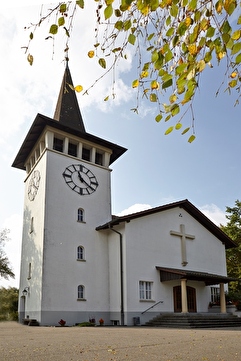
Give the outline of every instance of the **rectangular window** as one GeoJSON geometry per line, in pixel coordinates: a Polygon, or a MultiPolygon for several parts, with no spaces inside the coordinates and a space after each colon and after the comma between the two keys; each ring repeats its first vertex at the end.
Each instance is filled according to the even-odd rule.
{"type": "Polygon", "coordinates": [[[28,274],[28,278],[26,279],[30,280],[31,278],[31,263],[29,263],[28,274]]]}
{"type": "Polygon", "coordinates": [[[90,161],[90,149],[83,147],[82,152],[82,159],[88,161],[90,161]]]}
{"type": "Polygon", "coordinates": [[[211,302],[214,303],[219,303],[220,297],[220,288],[218,287],[211,287],[211,302]]]}
{"type": "Polygon", "coordinates": [[[53,145],[53,149],[59,151],[59,152],[63,152],[63,140],[58,138],[54,137],[53,145]]]}
{"type": "Polygon", "coordinates": [[[139,282],[139,296],[140,300],[151,300],[152,298],[152,282],[140,281],[139,282]]]}
{"type": "Polygon", "coordinates": [[[72,156],[77,157],[77,145],[69,142],[68,149],[68,154],[72,156]]]}
{"type": "Polygon", "coordinates": [[[34,217],[31,217],[30,225],[30,229],[29,232],[32,233],[33,233],[34,229],[34,217]]]}
{"type": "Polygon", "coordinates": [[[95,159],[95,163],[99,165],[103,165],[103,154],[98,152],[96,152],[95,159]]]}

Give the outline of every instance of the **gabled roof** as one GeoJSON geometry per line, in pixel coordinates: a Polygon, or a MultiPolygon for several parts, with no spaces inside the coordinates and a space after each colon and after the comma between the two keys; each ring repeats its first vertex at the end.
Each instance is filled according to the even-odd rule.
{"type": "Polygon", "coordinates": [[[79,107],[77,99],[75,90],[73,90],[73,83],[69,68],[67,62],[63,78],[55,111],[54,116],[55,120],[59,121],[59,123],[74,129],[78,131],[85,132],[85,129],[81,113],[79,107]]]}
{"type": "Polygon", "coordinates": [[[150,209],[135,213],[119,217],[116,216],[115,215],[111,221],[97,227],[96,230],[101,230],[111,228],[123,222],[129,222],[134,219],[147,216],[156,213],[165,211],[174,208],[178,207],[183,209],[186,211],[209,231],[223,243],[225,244],[225,248],[231,248],[236,247],[235,241],[233,241],[217,226],[197,208],[190,202],[186,199],[184,200],[175,202],[150,209]]]}
{"type": "Polygon", "coordinates": [[[49,126],[58,130],[60,130],[68,133],[93,143],[97,145],[102,146],[112,151],[110,158],[110,164],[119,158],[127,149],[125,148],[88,133],[75,130],[75,129],[55,120],[40,114],[37,115],[23,143],[11,167],[13,167],[25,170],[25,163],[30,153],[34,147],[39,137],[43,131],[45,127],[49,126]]]}

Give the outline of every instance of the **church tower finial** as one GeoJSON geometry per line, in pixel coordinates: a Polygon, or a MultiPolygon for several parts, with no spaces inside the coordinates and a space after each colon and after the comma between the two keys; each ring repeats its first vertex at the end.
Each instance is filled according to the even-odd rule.
{"type": "Polygon", "coordinates": [[[62,124],[78,131],[85,132],[85,129],[81,113],[79,107],[75,91],[73,89],[73,83],[68,64],[68,57],[66,57],[66,66],[63,78],[55,111],[54,115],[54,119],[58,121],[62,124]]]}

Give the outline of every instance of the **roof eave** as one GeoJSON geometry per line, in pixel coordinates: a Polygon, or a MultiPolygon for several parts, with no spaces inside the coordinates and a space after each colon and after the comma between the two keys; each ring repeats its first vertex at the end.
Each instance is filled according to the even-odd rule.
{"type": "Polygon", "coordinates": [[[47,126],[54,128],[73,135],[79,137],[88,141],[110,149],[112,152],[110,159],[110,165],[116,160],[123,154],[125,153],[127,149],[123,147],[90,134],[85,132],[78,131],[59,122],[51,118],[45,116],[41,114],[37,114],[37,115],[17,155],[11,167],[14,167],[20,169],[25,170],[25,163],[31,151],[34,147],[39,137],[47,126]]]}

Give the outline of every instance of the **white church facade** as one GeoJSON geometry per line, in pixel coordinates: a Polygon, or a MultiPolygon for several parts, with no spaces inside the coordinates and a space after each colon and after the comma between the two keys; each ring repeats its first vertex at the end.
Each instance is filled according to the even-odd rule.
{"type": "Polygon", "coordinates": [[[162,312],[177,313],[206,313],[214,293],[220,296],[221,312],[226,313],[224,285],[233,279],[227,277],[225,252],[227,248],[236,247],[232,240],[187,200],[180,201],[122,217],[111,216],[111,164],[125,153],[125,148],[95,136],[86,132],[75,94],[68,86],[72,81],[68,65],[65,72],[53,120],[38,113],[13,163],[13,167],[26,171],[19,301],[19,319],[36,319],[40,325],[57,325],[62,318],[68,326],[95,319],[97,323],[101,317],[106,324],[132,325],[135,319],[142,324],[162,312]]]}

